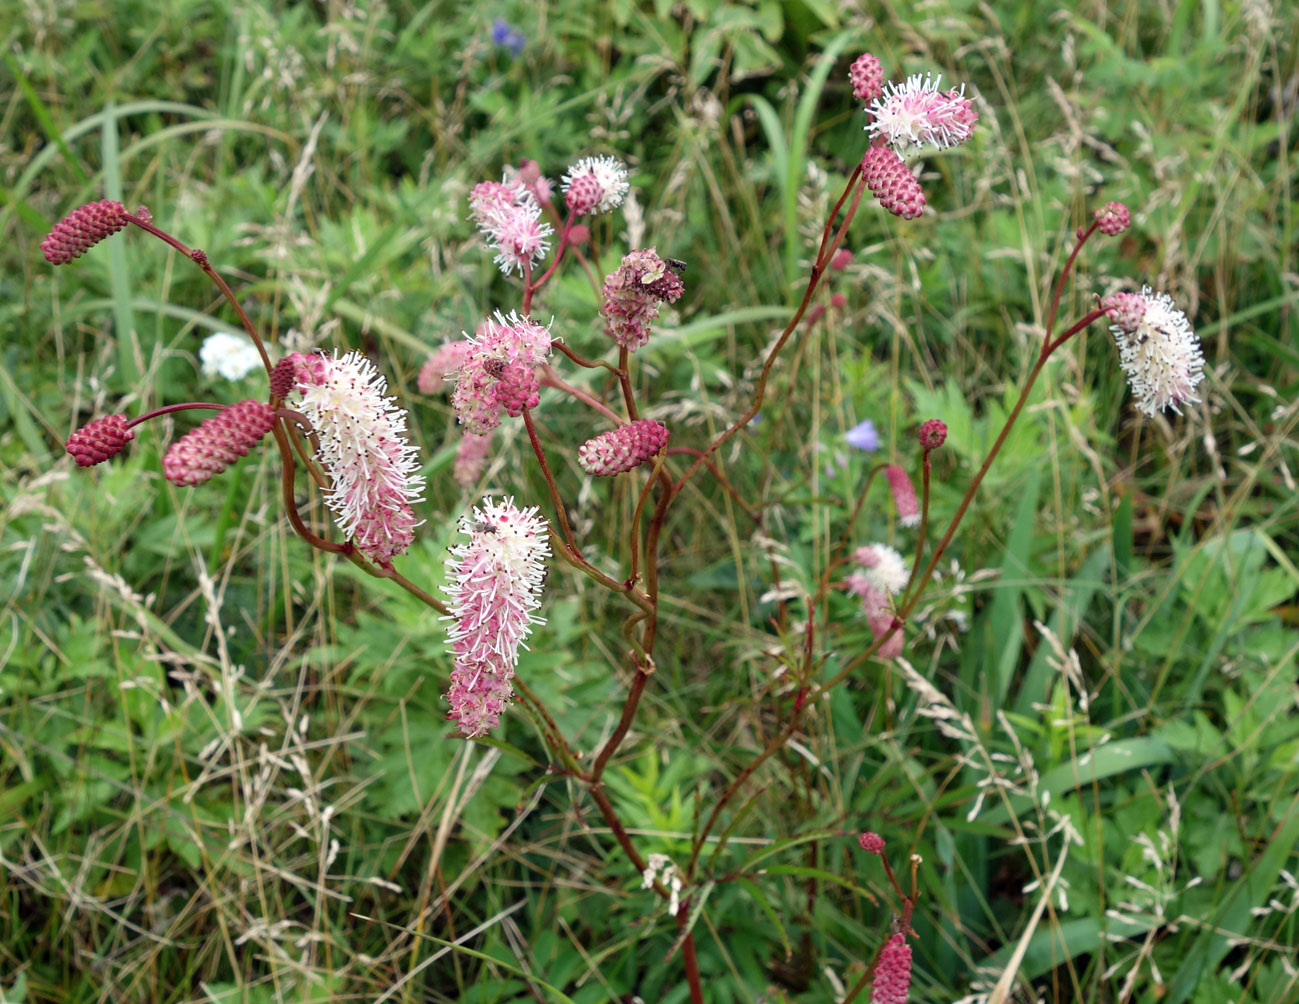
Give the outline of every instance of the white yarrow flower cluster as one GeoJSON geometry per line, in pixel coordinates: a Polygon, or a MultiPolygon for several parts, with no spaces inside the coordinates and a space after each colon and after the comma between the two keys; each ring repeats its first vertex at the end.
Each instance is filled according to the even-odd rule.
{"type": "Polygon", "coordinates": [[[199,348],[199,356],[203,375],[210,378],[220,376],[229,381],[240,380],[253,370],[262,367],[263,363],[259,352],[251,340],[245,337],[225,332],[217,332],[207,337],[199,348]]]}
{"type": "Polygon", "coordinates": [[[454,624],[448,635],[455,662],[447,697],[452,708],[447,718],[456,721],[465,737],[482,736],[496,728],[513,695],[512,681],[519,651],[533,626],[544,621],[535,615],[545,577],[545,560],[550,554],[546,523],[535,507],[519,510],[511,497],[500,501],[485,497],[482,506],[461,517],[460,528],[471,540],[451,548],[447,563],[451,614],[454,624]]]}
{"type": "Polygon", "coordinates": [[[647,865],[642,874],[642,889],[651,889],[657,877],[667,888],[669,893],[668,914],[675,917],[680,907],[680,896],[683,886],[683,881],[679,870],[666,854],[653,853],[648,856],[647,865]]]}
{"type": "Polygon", "coordinates": [[[1156,293],[1144,286],[1140,295],[1145,302],[1145,311],[1133,328],[1116,324],[1111,327],[1120,355],[1120,365],[1127,376],[1139,410],[1152,418],[1159,410],[1169,408],[1179,413],[1178,404],[1199,401],[1193,390],[1203,379],[1204,361],[1200,344],[1186,316],[1166,293],[1156,293]]]}
{"type": "Polygon", "coordinates": [[[409,549],[417,522],[411,505],[420,499],[424,483],[416,448],[405,439],[406,413],[386,394],[386,380],[360,352],[354,351],[340,358],[310,357],[310,365],[300,367],[297,388],[302,398],[299,407],[314,429],[321,445],[316,456],[331,479],[332,487],[325,497],[339,527],[362,552],[383,566],[390,566],[392,557],[409,549]]]}

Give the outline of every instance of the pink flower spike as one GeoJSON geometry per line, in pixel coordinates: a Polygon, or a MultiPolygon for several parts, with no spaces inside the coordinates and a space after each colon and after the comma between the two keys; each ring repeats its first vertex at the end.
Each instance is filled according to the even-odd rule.
{"type": "MultiPolygon", "coordinates": [[[[1127,376],[1139,410],[1152,418],[1159,410],[1170,408],[1176,412],[1179,404],[1198,401],[1194,391],[1203,378],[1204,359],[1199,341],[1186,316],[1166,293],[1156,293],[1144,286],[1139,298],[1144,301],[1144,309],[1133,330],[1126,330],[1120,323],[1111,327],[1120,355],[1120,365],[1127,376]]],[[[1128,306],[1119,309],[1125,313],[1124,323],[1130,323],[1137,310],[1131,301],[1124,301],[1128,306]]]]}
{"type": "Polygon", "coordinates": [[[579,463],[586,472],[594,476],[612,476],[632,470],[650,459],[666,446],[670,434],[661,422],[650,419],[640,419],[589,440],[579,447],[578,454],[579,463]]]}
{"type": "Polygon", "coordinates": [[[871,1004],[907,1004],[911,975],[912,949],[906,942],[904,933],[900,932],[891,936],[881,951],[872,985],[871,1004]]]}
{"type": "Polygon", "coordinates": [[[215,416],[206,420],[171,445],[163,459],[163,470],[166,480],[178,486],[187,487],[204,483],[247,454],[269,431],[275,420],[275,413],[266,403],[255,400],[246,400],[228,407],[215,416]]]}
{"type": "Polygon", "coordinates": [[[1101,232],[1109,236],[1116,236],[1121,234],[1130,227],[1131,219],[1128,207],[1122,203],[1113,201],[1094,211],[1094,217],[1101,232]]]}
{"type": "Polygon", "coordinates": [[[869,102],[879,97],[883,92],[883,82],[884,78],[882,65],[876,57],[869,53],[864,53],[851,64],[849,78],[854,95],[858,100],[869,102]]]}
{"type": "Polygon", "coordinates": [[[889,465],[885,471],[901,526],[911,528],[919,525],[921,517],[917,496],[911,480],[904,469],[896,465],[889,465]]]}
{"type": "Polygon", "coordinates": [[[901,152],[929,147],[940,150],[963,143],[970,137],[977,115],[962,89],[939,91],[940,76],[936,78],[914,74],[901,84],[890,83],[868,109],[871,119],[867,126],[873,139],[881,140],[901,152]]]}
{"type": "Polygon", "coordinates": [[[361,353],[354,351],[340,358],[314,357],[301,367],[301,374],[313,378],[320,373],[319,383],[299,383],[300,409],[319,436],[320,448],[317,456],[333,483],[325,498],[341,531],[352,539],[358,549],[382,566],[391,567],[391,558],[408,550],[418,524],[411,505],[420,499],[423,486],[417,448],[406,440],[406,414],[386,393],[387,381],[361,353]]]}
{"type": "MultiPolygon", "coordinates": [[[[451,400],[460,422],[469,433],[484,435],[499,426],[504,403],[516,408],[510,414],[520,414],[513,391],[498,391],[498,386],[509,369],[516,364],[530,369],[543,363],[551,351],[552,341],[549,329],[513,312],[504,316],[498,311],[493,318],[480,325],[457,372],[451,400]]],[[[525,378],[516,370],[511,370],[510,380],[517,388],[525,378]]],[[[530,391],[520,399],[528,408],[536,405],[525,403],[533,398],[530,391]]]]}
{"type": "Polygon", "coordinates": [[[75,431],[67,441],[66,450],[74,459],[78,466],[87,467],[102,463],[119,454],[134,437],[133,431],[127,427],[127,415],[117,413],[94,420],[75,431]]]}
{"type": "Polygon", "coordinates": [[[926,201],[919,183],[896,152],[887,146],[869,148],[862,161],[863,174],[867,185],[883,207],[891,213],[904,219],[913,219],[922,215],[926,201]]]}
{"type": "Polygon", "coordinates": [[[565,203],[570,212],[577,216],[592,214],[602,199],[603,191],[593,174],[587,173],[574,178],[567,185],[565,193],[565,203]]]}
{"type": "Polygon", "coordinates": [[[860,834],[858,840],[860,848],[868,853],[879,855],[883,853],[885,846],[885,842],[882,837],[875,833],[870,831],[865,831],[860,834]]]}
{"type": "Polygon", "coordinates": [[[881,659],[895,659],[901,655],[904,647],[904,636],[901,624],[891,611],[882,608],[868,614],[867,621],[874,637],[878,640],[888,634],[887,638],[874,653],[875,657],[881,659]],[[889,633],[896,623],[898,628],[889,633]]]}
{"type": "Polygon", "coordinates": [[[470,488],[476,483],[482,472],[489,454],[492,438],[491,434],[479,435],[465,432],[459,444],[453,466],[453,478],[462,488],[470,488]]]}
{"type": "Polygon", "coordinates": [[[885,544],[877,543],[856,548],[854,559],[865,571],[865,579],[877,589],[888,595],[897,595],[905,588],[910,576],[909,570],[905,561],[897,550],[885,544]]]}
{"type": "Polygon", "coordinates": [[[516,270],[522,275],[526,266],[534,265],[549,251],[549,239],[553,234],[553,228],[541,219],[542,211],[536,198],[525,184],[517,178],[506,182],[483,182],[475,186],[469,198],[472,219],[497,253],[495,260],[499,268],[507,275],[516,270]]]}
{"type": "Polygon", "coordinates": [[[508,416],[517,417],[521,416],[524,410],[535,408],[539,402],[539,382],[534,367],[521,362],[504,364],[494,389],[496,399],[508,416]]]}
{"type": "Polygon", "coordinates": [[[102,200],[81,206],[55,224],[40,246],[48,263],[56,265],[64,264],[80,256],[102,240],[120,231],[127,225],[125,208],[119,201],[102,200]]]}
{"type": "Polygon", "coordinates": [[[512,680],[520,648],[533,625],[543,621],[535,615],[545,574],[545,559],[550,554],[545,522],[534,507],[519,511],[512,498],[499,502],[487,497],[481,506],[461,517],[460,528],[471,540],[451,548],[447,564],[449,581],[447,588],[454,625],[448,635],[455,662],[447,695],[451,708],[448,718],[458,723],[461,734],[472,739],[494,730],[513,695],[512,680]]]}

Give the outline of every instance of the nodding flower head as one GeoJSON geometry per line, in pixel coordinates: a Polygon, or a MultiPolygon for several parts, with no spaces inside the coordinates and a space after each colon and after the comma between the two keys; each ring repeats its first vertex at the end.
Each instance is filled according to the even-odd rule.
{"type": "Polygon", "coordinates": [[[76,258],[107,237],[120,231],[127,225],[126,210],[119,201],[102,200],[81,206],[58,222],[42,242],[41,247],[47,261],[55,265],[64,264],[76,258]]]}
{"type": "Polygon", "coordinates": [[[605,330],[620,347],[633,351],[648,343],[651,323],[657,316],[662,302],[677,302],[684,292],[684,285],[678,270],[681,265],[661,258],[654,247],[631,252],[623,257],[620,267],[606,277],[603,288],[604,300],[601,311],[606,320],[605,330]]]}
{"type": "Polygon", "coordinates": [[[475,186],[469,198],[472,219],[497,253],[495,260],[501,271],[507,275],[516,270],[521,274],[546,255],[549,249],[549,239],[553,234],[553,228],[541,219],[542,209],[536,198],[525,184],[517,178],[510,182],[483,182],[475,186]]]}
{"type": "Polygon", "coordinates": [[[206,482],[242,457],[265,436],[275,422],[275,413],[266,403],[255,400],[247,400],[230,406],[205,421],[171,445],[163,460],[163,473],[168,481],[179,486],[193,486],[206,482]]]}
{"type": "Polygon", "coordinates": [[[452,709],[447,717],[456,722],[465,737],[483,736],[495,728],[513,696],[512,680],[520,648],[533,626],[543,621],[535,615],[545,575],[545,558],[550,554],[545,523],[535,507],[519,510],[511,498],[499,502],[488,497],[481,506],[461,517],[460,529],[471,539],[451,548],[447,564],[452,627],[448,635],[455,663],[447,696],[452,709]]]}
{"type": "Polygon", "coordinates": [[[1158,411],[1169,408],[1176,412],[1179,404],[1198,401],[1194,391],[1203,378],[1204,361],[1200,344],[1186,316],[1165,292],[1156,293],[1144,286],[1139,298],[1145,303],[1140,313],[1130,299],[1115,306],[1111,317],[1118,321],[1111,328],[1120,353],[1120,365],[1127,376],[1139,410],[1152,418],[1158,411]]]}
{"type": "Polygon", "coordinates": [[[423,486],[417,448],[406,440],[406,414],[386,392],[386,380],[362,354],[355,351],[333,359],[318,355],[299,359],[298,377],[299,407],[319,437],[318,458],[332,482],[325,499],[338,526],[362,552],[384,567],[391,567],[391,558],[409,549],[417,524],[412,505],[421,498],[423,486]]]}
{"type": "Polygon", "coordinates": [[[97,465],[119,454],[134,437],[133,431],[127,427],[127,415],[117,413],[94,420],[74,432],[67,441],[66,450],[74,459],[78,466],[87,467],[97,465]]]}
{"type": "Polygon", "coordinates": [[[964,94],[964,88],[942,91],[938,88],[942,77],[914,74],[901,84],[889,83],[868,108],[870,120],[866,127],[874,139],[884,142],[901,152],[918,150],[927,147],[939,150],[960,144],[969,139],[979,116],[964,94]]]}
{"type": "Polygon", "coordinates": [[[639,419],[588,440],[578,450],[579,463],[586,472],[594,476],[612,476],[632,470],[655,456],[668,443],[669,433],[663,423],[650,419],[639,419]]]}
{"type": "Polygon", "coordinates": [[[917,433],[918,439],[923,449],[928,452],[937,449],[943,445],[946,439],[948,430],[945,423],[937,419],[931,419],[924,422],[917,433]]]}
{"type": "Polygon", "coordinates": [[[611,156],[585,158],[571,165],[562,180],[562,187],[569,210],[578,215],[609,212],[621,205],[629,189],[628,170],[625,164],[611,156]]]}
{"type": "Polygon", "coordinates": [[[863,53],[852,64],[849,71],[849,76],[854,96],[859,100],[867,102],[873,101],[883,93],[883,82],[884,78],[882,65],[878,59],[869,53],[863,53]]]}
{"type": "Polygon", "coordinates": [[[889,146],[871,147],[864,156],[861,164],[865,181],[872,193],[887,211],[904,219],[913,219],[922,215],[926,200],[919,183],[896,152],[889,146]]]}
{"type": "Polygon", "coordinates": [[[502,410],[513,416],[521,414],[522,407],[535,407],[538,400],[537,385],[512,366],[520,366],[530,370],[542,364],[551,351],[552,342],[550,329],[514,312],[502,316],[498,310],[492,319],[479,326],[457,371],[451,400],[460,422],[467,432],[480,435],[488,433],[500,424],[502,410]],[[510,385],[505,389],[497,389],[503,381],[510,385]]]}
{"type": "Polygon", "coordinates": [[[898,932],[890,937],[881,951],[872,985],[871,1004],[907,1004],[911,975],[912,949],[906,942],[904,933],[898,932]]]}
{"type": "Polygon", "coordinates": [[[1094,211],[1094,215],[1099,230],[1109,236],[1116,236],[1127,230],[1131,223],[1130,211],[1125,204],[1113,201],[1094,211]]]}

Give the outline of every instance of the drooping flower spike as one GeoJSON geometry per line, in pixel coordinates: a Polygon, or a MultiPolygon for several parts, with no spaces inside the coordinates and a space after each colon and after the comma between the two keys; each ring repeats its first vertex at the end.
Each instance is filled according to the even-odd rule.
{"type": "Polygon", "coordinates": [[[55,224],[41,244],[43,254],[47,261],[55,265],[65,264],[73,260],[107,237],[117,233],[127,225],[126,210],[120,201],[102,200],[81,206],[55,224]]]}
{"type": "Polygon", "coordinates": [[[128,418],[123,414],[114,414],[94,420],[74,432],[67,441],[66,452],[73,457],[78,466],[87,467],[102,463],[122,452],[128,442],[134,438],[134,432],[127,426],[128,418]]]}
{"type": "Polygon", "coordinates": [[[1143,287],[1141,294],[1117,294],[1105,301],[1104,307],[1113,324],[1111,329],[1120,353],[1120,365],[1127,376],[1139,410],[1152,418],[1159,410],[1170,409],[1178,413],[1178,405],[1199,401],[1194,391],[1203,378],[1204,361],[1200,343],[1185,315],[1167,294],[1143,287]]]}
{"type": "Polygon", "coordinates": [[[456,722],[462,735],[475,738],[494,730],[513,696],[512,682],[520,648],[534,625],[543,622],[536,614],[549,550],[546,524],[535,507],[519,510],[511,497],[500,501],[487,497],[481,506],[461,517],[460,528],[470,541],[452,547],[447,561],[451,618],[455,623],[448,635],[455,662],[447,695],[451,708],[448,718],[456,722]]]}
{"type": "Polygon", "coordinates": [[[194,486],[206,482],[244,456],[269,432],[275,420],[275,413],[266,403],[255,400],[245,400],[226,408],[194,429],[172,444],[163,459],[163,473],[168,481],[179,486],[194,486]]]}
{"type": "Polygon", "coordinates": [[[539,399],[539,387],[534,370],[545,361],[551,350],[552,342],[549,328],[514,312],[503,316],[499,311],[481,326],[471,339],[456,374],[451,400],[460,422],[468,433],[483,435],[496,428],[501,422],[501,412],[517,417],[523,409],[535,407],[539,399]]]}
{"type": "Polygon", "coordinates": [[[603,287],[604,300],[601,311],[605,319],[605,331],[621,347],[635,352],[649,341],[651,323],[657,317],[662,302],[674,303],[683,295],[684,285],[678,270],[679,265],[660,257],[654,247],[633,251],[623,257],[620,267],[606,277],[603,287]]]}
{"type": "Polygon", "coordinates": [[[421,496],[424,480],[418,473],[417,448],[405,439],[406,414],[386,393],[387,381],[360,352],[330,358],[322,355],[289,357],[295,367],[295,388],[300,396],[298,407],[320,438],[318,458],[333,483],[325,498],[335,517],[335,522],[361,552],[387,568],[394,556],[405,552],[413,541],[417,522],[412,506],[421,496]]]}
{"type": "Polygon", "coordinates": [[[901,526],[911,528],[919,525],[921,518],[920,509],[914,487],[905,470],[898,465],[889,465],[885,471],[901,526]]]}
{"type": "Polygon", "coordinates": [[[651,419],[641,419],[627,424],[588,440],[579,447],[578,454],[579,463],[587,473],[596,476],[612,476],[632,470],[658,454],[668,444],[669,431],[661,422],[651,419]]]}
{"type": "Polygon", "coordinates": [[[912,951],[902,931],[890,937],[881,951],[872,983],[871,1004],[907,1004],[911,977],[912,951]]]}

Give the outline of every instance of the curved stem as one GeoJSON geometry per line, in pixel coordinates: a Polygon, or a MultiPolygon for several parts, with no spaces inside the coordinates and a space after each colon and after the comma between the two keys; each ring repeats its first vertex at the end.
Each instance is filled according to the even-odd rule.
{"type": "Polygon", "coordinates": [[[623,395],[629,421],[635,421],[639,418],[630,381],[629,367],[630,353],[626,347],[619,347],[619,362],[617,372],[623,395]]]}
{"type": "Polygon", "coordinates": [[[240,319],[242,325],[253,341],[258,351],[268,375],[272,373],[272,366],[265,345],[242,306],[224,279],[212,267],[205,252],[199,249],[191,249],[176,238],[139,217],[126,213],[124,219],[166,243],[193,261],[209,276],[235,310],[240,319]]]}
{"type": "Polygon", "coordinates": [[[853,190],[852,202],[839,228],[828,246],[823,242],[822,250],[812,268],[807,287],[799,305],[765,361],[756,387],[754,401],[741,417],[729,427],[703,451],[703,455],[690,466],[674,486],[674,495],[679,493],[684,485],[704,463],[704,459],[716,451],[757,414],[764,400],[767,382],[776,360],[806,312],[824,271],[825,264],[839,248],[860,203],[865,186],[860,180],[860,165],[850,178],[837,206],[842,204],[849,191],[853,190]]]}
{"type": "Polygon", "coordinates": [[[223,404],[203,402],[188,402],[179,404],[174,404],[161,407],[140,415],[126,423],[126,428],[130,429],[145,422],[167,414],[189,410],[209,410],[222,411],[228,406],[223,404]]]}
{"type": "Polygon", "coordinates": [[[549,386],[560,390],[583,402],[606,417],[616,426],[624,424],[624,420],[603,403],[589,393],[566,382],[557,374],[549,364],[543,364],[541,368],[542,374],[539,381],[542,386],[549,386]]]}

